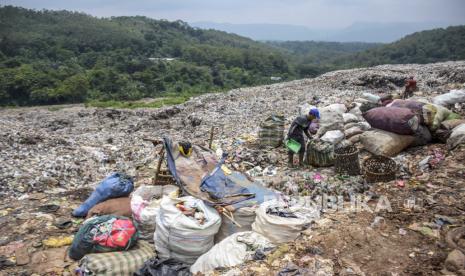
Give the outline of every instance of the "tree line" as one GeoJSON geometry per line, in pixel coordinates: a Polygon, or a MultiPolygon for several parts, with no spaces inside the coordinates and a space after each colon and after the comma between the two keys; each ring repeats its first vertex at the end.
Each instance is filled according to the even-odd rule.
{"type": "Polygon", "coordinates": [[[440,61],[465,59],[465,26],[414,33],[392,44],[317,42],[258,42],[236,35],[214,30],[204,30],[193,28],[181,21],[156,20],[141,16],[100,18],[77,12],[43,10],[39,11],[4,5],[0,10],[0,100],[0,106],[14,106],[102,101],[129,101],[149,97],[164,97],[168,96],[185,97],[207,92],[271,83],[273,75],[284,81],[299,78],[316,76],[327,71],[389,63],[424,63],[440,61]]]}

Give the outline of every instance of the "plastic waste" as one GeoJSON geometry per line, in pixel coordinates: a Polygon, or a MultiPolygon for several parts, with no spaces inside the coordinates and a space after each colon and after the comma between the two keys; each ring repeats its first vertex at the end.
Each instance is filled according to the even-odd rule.
{"type": "Polygon", "coordinates": [[[185,263],[190,264],[194,263],[197,258],[206,252],[213,246],[214,236],[219,230],[221,223],[221,218],[215,209],[206,205],[203,201],[190,196],[174,199],[164,196],[161,201],[159,213],[156,216],[156,230],[154,236],[154,241],[160,258],[172,258],[185,263]],[[203,212],[205,220],[202,224],[196,219],[187,216],[179,209],[175,206],[182,201],[186,206],[190,206],[203,212]]]}
{"type": "Polygon", "coordinates": [[[344,136],[345,137],[343,132],[339,130],[332,130],[334,131],[329,131],[324,134],[321,138],[321,140],[332,144],[334,145],[344,140],[344,136]]]}
{"type": "Polygon", "coordinates": [[[432,140],[432,136],[430,132],[427,127],[420,125],[414,136],[415,138],[414,142],[410,145],[413,146],[422,146],[427,144],[431,142],[432,140]]]}
{"type": "Polygon", "coordinates": [[[66,237],[54,237],[43,240],[42,243],[44,246],[51,247],[60,247],[72,244],[74,236],[68,236],[66,237]]]}
{"type": "Polygon", "coordinates": [[[192,275],[189,269],[189,265],[183,263],[179,261],[172,259],[159,259],[158,257],[154,257],[145,262],[142,268],[133,275],[136,276],[190,276],[192,275]]]}
{"type": "Polygon", "coordinates": [[[447,107],[447,106],[456,104],[457,103],[461,103],[465,102],[465,90],[451,90],[450,92],[434,97],[432,101],[435,104],[447,107]]]}
{"type": "Polygon", "coordinates": [[[164,194],[172,198],[177,198],[179,193],[179,187],[172,185],[158,186],[150,186],[142,185],[131,194],[131,201],[130,203],[133,217],[138,224],[138,227],[141,239],[148,240],[153,240],[153,233],[155,232],[156,216],[159,211],[161,199],[164,194]]]}
{"type": "Polygon", "coordinates": [[[83,224],[75,236],[69,251],[70,258],[77,260],[81,259],[85,254],[92,253],[107,252],[128,250],[135,245],[138,235],[136,228],[129,218],[110,215],[105,215],[103,216],[90,218],[83,224]]]}
{"type": "Polygon", "coordinates": [[[334,104],[327,106],[320,109],[319,128],[316,135],[321,138],[327,131],[336,130],[343,130],[344,126],[343,121],[343,115],[348,109],[342,104],[334,104]]]}
{"type": "Polygon", "coordinates": [[[345,113],[343,114],[343,118],[344,124],[346,124],[356,122],[360,121],[359,120],[359,119],[356,115],[349,113],[345,113]]]}
{"type": "Polygon", "coordinates": [[[379,107],[370,110],[362,115],[366,120],[372,127],[395,133],[405,135],[410,135],[414,134],[417,130],[419,125],[419,118],[414,112],[409,109],[405,108],[389,107],[379,107]]]}
{"type": "Polygon", "coordinates": [[[240,232],[251,231],[252,229],[252,223],[255,221],[256,213],[255,213],[258,206],[254,206],[252,207],[243,207],[238,209],[233,212],[233,216],[236,224],[226,217],[222,214],[222,219],[221,226],[218,232],[215,236],[215,244],[230,236],[236,233],[240,232]],[[240,228],[237,224],[241,226],[240,228]]]}
{"type": "Polygon", "coordinates": [[[301,232],[307,228],[311,222],[319,218],[319,210],[315,207],[297,206],[299,205],[288,206],[284,203],[275,199],[273,200],[262,203],[256,212],[256,219],[252,226],[253,231],[258,233],[269,239],[272,243],[277,244],[294,241],[299,236],[301,232]],[[297,217],[282,217],[278,215],[269,214],[267,210],[277,208],[275,207],[288,209],[288,212],[293,214],[297,217]]]}
{"type": "Polygon", "coordinates": [[[362,97],[365,99],[373,103],[379,103],[381,101],[381,97],[370,93],[364,93],[363,92],[362,97]]]}
{"type": "Polygon", "coordinates": [[[259,251],[264,252],[269,251],[275,247],[269,240],[260,234],[250,231],[233,234],[213,247],[206,253],[199,257],[195,263],[191,266],[190,270],[192,274],[199,273],[206,274],[220,267],[224,267],[225,268],[235,266],[243,263],[249,260],[253,260],[256,252],[259,251]]]}
{"type": "Polygon", "coordinates": [[[447,141],[447,144],[450,150],[456,147],[460,144],[465,143],[465,124],[461,124],[453,129],[451,134],[447,141]]]}
{"type": "Polygon", "coordinates": [[[360,135],[360,141],[365,149],[366,150],[376,155],[393,156],[399,153],[412,144],[415,139],[414,136],[405,135],[401,135],[381,130],[376,129],[371,131],[368,131],[360,135]]]}
{"type": "Polygon", "coordinates": [[[72,212],[73,216],[80,217],[85,217],[90,209],[97,204],[110,198],[121,197],[129,195],[134,189],[133,182],[132,178],[122,173],[114,173],[103,180],[97,187],[88,199],[76,209],[72,212]]]}

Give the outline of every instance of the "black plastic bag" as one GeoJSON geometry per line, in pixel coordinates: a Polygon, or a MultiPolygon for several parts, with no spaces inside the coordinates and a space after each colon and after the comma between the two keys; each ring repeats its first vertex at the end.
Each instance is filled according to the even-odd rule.
{"type": "Polygon", "coordinates": [[[176,260],[172,259],[159,259],[156,257],[150,259],[144,263],[144,265],[139,271],[134,274],[136,276],[191,276],[190,270],[189,266],[176,260]]]}

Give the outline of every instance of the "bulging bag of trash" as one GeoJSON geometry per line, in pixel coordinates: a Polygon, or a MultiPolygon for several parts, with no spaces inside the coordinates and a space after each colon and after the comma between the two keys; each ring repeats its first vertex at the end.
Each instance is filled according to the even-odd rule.
{"type": "Polygon", "coordinates": [[[434,97],[432,101],[434,104],[439,105],[446,107],[457,103],[461,103],[465,102],[465,90],[451,90],[450,92],[434,97]]]}
{"type": "Polygon", "coordinates": [[[85,217],[90,209],[95,205],[110,198],[123,197],[129,195],[133,191],[134,187],[132,178],[122,173],[114,173],[103,180],[92,193],[88,199],[76,209],[72,212],[73,216],[80,217],[85,217]]]}
{"type": "Polygon", "coordinates": [[[75,236],[69,250],[69,254],[70,258],[77,260],[81,259],[85,255],[91,253],[98,253],[107,252],[128,250],[134,246],[137,242],[138,234],[135,226],[129,218],[110,215],[103,215],[105,216],[93,217],[85,221],[75,236]]]}
{"type": "Polygon", "coordinates": [[[418,101],[412,100],[408,100],[396,99],[391,103],[386,106],[388,107],[392,107],[405,108],[409,109],[416,114],[419,118],[421,124],[425,123],[423,115],[423,107],[425,103],[418,101]]]}
{"type": "Polygon", "coordinates": [[[362,115],[366,120],[372,127],[391,132],[404,135],[410,135],[414,134],[417,130],[419,125],[419,118],[415,113],[410,110],[406,108],[388,107],[379,107],[370,110],[362,115]]]}
{"type": "Polygon", "coordinates": [[[460,144],[461,144],[465,143],[465,124],[461,124],[453,129],[451,134],[447,141],[447,144],[450,150],[456,147],[460,144]]]}
{"type": "Polygon", "coordinates": [[[119,216],[132,217],[132,211],[130,207],[130,197],[120,197],[118,198],[114,198],[106,200],[96,205],[89,210],[87,214],[86,219],[87,219],[93,216],[110,215],[115,215],[119,216]]]}
{"type": "Polygon", "coordinates": [[[250,260],[253,260],[257,252],[262,253],[270,251],[275,247],[269,240],[260,234],[250,231],[233,234],[213,247],[206,253],[199,257],[195,263],[190,267],[190,272],[194,274],[198,273],[207,274],[213,271],[217,268],[223,267],[226,268],[238,265],[250,260]]]}
{"type": "Polygon", "coordinates": [[[134,247],[128,251],[123,251],[104,253],[98,253],[88,254],[81,259],[79,263],[79,268],[81,275],[132,275],[136,272],[143,266],[145,261],[157,255],[152,245],[145,241],[138,241],[134,247]]]}
{"type": "Polygon", "coordinates": [[[243,207],[236,210],[233,213],[234,220],[238,223],[237,224],[233,223],[230,219],[222,215],[222,219],[221,226],[218,232],[215,236],[215,244],[230,236],[236,233],[240,232],[251,231],[252,229],[252,224],[255,220],[256,214],[256,210],[259,206],[253,206],[251,207],[243,207]],[[240,227],[237,225],[239,223],[240,227]]]}
{"type": "Polygon", "coordinates": [[[354,126],[344,131],[344,134],[347,139],[349,139],[349,138],[359,134],[361,134],[365,131],[359,126],[354,126]]]}
{"type": "Polygon", "coordinates": [[[324,134],[321,138],[321,140],[332,144],[335,145],[344,140],[344,133],[340,130],[332,130],[334,131],[329,131],[324,134]]]}
{"type": "Polygon", "coordinates": [[[159,211],[160,204],[162,196],[166,195],[172,198],[178,198],[179,189],[177,186],[171,185],[159,186],[161,185],[151,186],[142,185],[131,194],[130,206],[132,211],[132,215],[134,219],[138,224],[138,228],[140,233],[140,239],[149,240],[153,240],[153,234],[155,231],[156,215],[159,211]]]}
{"type": "Polygon", "coordinates": [[[417,131],[414,136],[415,138],[414,142],[409,146],[422,146],[426,145],[432,141],[432,136],[428,128],[425,126],[420,125],[417,131]]]}
{"type": "Polygon", "coordinates": [[[193,276],[189,269],[189,265],[173,259],[163,259],[158,257],[149,258],[144,264],[137,272],[132,275],[137,276],[193,276]]]}
{"type": "Polygon", "coordinates": [[[354,114],[350,113],[345,113],[344,112],[343,117],[344,124],[352,123],[360,121],[358,117],[354,114]]]}
{"type": "Polygon", "coordinates": [[[343,130],[344,126],[343,114],[348,110],[343,104],[333,104],[328,106],[327,106],[320,109],[319,128],[317,132],[317,136],[320,137],[324,135],[327,131],[336,130],[343,130]]]}
{"type": "Polygon", "coordinates": [[[214,240],[214,236],[219,230],[221,223],[221,217],[215,209],[206,205],[202,200],[189,196],[173,199],[165,195],[161,200],[159,212],[156,216],[156,228],[154,236],[154,242],[160,258],[172,258],[185,263],[190,264],[194,263],[197,258],[206,252],[213,246],[214,240]]]}
{"type": "Polygon", "coordinates": [[[260,127],[258,135],[259,139],[259,145],[262,147],[271,147],[275,148],[281,145],[284,138],[284,130],[285,120],[284,116],[274,114],[267,118],[264,122],[260,124],[260,127]]]}
{"type": "Polygon", "coordinates": [[[422,114],[423,112],[423,118],[424,124],[428,126],[431,131],[436,131],[439,127],[442,122],[446,120],[449,115],[450,115],[451,111],[444,107],[439,105],[431,104],[427,104],[423,106],[422,114]]]}
{"type": "Polygon", "coordinates": [[[392,157],[404,150],[414,142],[415,138],[414,136],[406,135],[401,135],[381,130],[376,129],[371,131],[367,131],[360,135],[360,141],[365,149],[366,150],[376,155],[380,155],[392,157]]]}
{"type": "Polygon", "coordinates": [[[256,212],[256,219],[252,226],[253,231],[258,233],[269,239],[272,243],[277,244],[294,241],[299,236],[301,232],[309,227],[311,222],[319,218],[319,210],[313,206],[310,207],[297,205],[290,206],[275,199],[262,203],[256,212]]]}

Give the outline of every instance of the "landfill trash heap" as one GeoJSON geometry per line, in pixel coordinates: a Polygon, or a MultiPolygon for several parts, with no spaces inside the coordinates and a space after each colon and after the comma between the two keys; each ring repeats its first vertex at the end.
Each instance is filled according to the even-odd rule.
{"type": "Polygon", "coordinates": [[[388,65],[330,72],[315,78],[234,90],[195,97],[183,104],[155,109],[134,109],[89,108],[81,105],[67,105],[56,108],[32,107],[0,110],[0,195],[2,199],[0,211],[0,270],[8,275],[323,275],[465,275],[465,181],[465,61],[429,64],[388,65]],[[297,144],[286,143],[286,133],[293,119],[318,108],[320,118],[310,124],[312,138],[296,146],[306,148],[305,162],[299,166],[288,166],[288,148],[297,144]],[[408,99],[403,93],[407,76],[415,76],[417,88],[408,99]]]}

